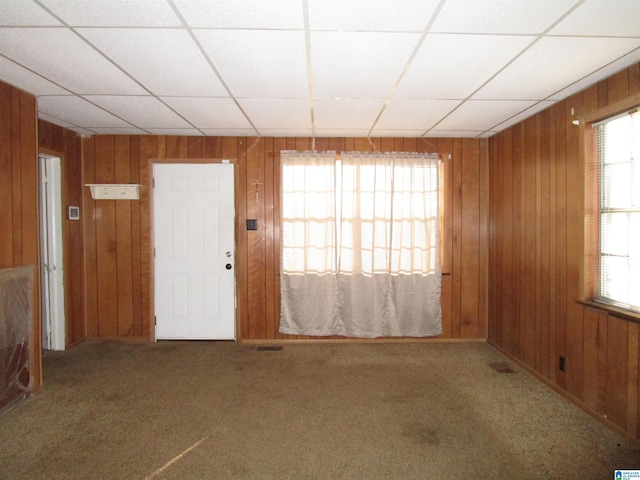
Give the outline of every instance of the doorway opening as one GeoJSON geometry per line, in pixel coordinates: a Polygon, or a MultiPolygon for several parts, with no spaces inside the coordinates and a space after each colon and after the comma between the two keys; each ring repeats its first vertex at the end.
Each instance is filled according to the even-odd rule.
{"type": "Polygon", "coordinates": [[[61,158],[40,153],[39,158],[39,186],[40,248],[42,332],[42,347],[46,350],[65,350],[66,342],[64,295],[64,279],[63,256],[61,167],[61,158]]]}

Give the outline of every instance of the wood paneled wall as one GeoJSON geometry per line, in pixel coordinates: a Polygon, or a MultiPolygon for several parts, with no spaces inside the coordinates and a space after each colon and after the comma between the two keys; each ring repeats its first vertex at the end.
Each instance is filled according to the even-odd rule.
{"type": "Polygon", "coordinates": [[[582,405],[635,437],[639,437],[639,325],[577,303],[581,298],[583,276],[594,273],[581,271],[584,260],[584,204],[585,200],[583,128],[571,122],[640,92],[640,65],[635,65],[553,106],[489,139],[490,191],[489,266],[489,341],[528,366],[553,385],[566,392],[582,405]],[[559,357],[565,357],[565,371],[559,370],[559,357]]]}
{"type": "MultiPolygon", "coordinates": [[[[149,159],[177,159],[182,162],[200,158],[228,159],[236,164],[237,185],[236,198],[236,262],[238,338],[244,341],[305,340],[310,338],[283,335],[278,332],[279,320],[280,177],[279,152],[286,149],[308,150],[313,146],[310,138],[126,136],[96,136],[83,140],[83,183],[142,183],[141,201],[93,201],[86,187],[83,194],[85,298],[84,306],[88,337],[150,337],[151,331],[149,312],[151,299],[150,256],[149,159]],[[246,231],[245,222],[247,218],[258,219],[258,231],[246,231]],[[255,194],[255,181],[260,189],[257,203],[255,194]]],[[[343,151],[405,151],[438,152],[443,156],[445,168],[445,252],[442,295],[443,307],[443,338],[487,338],[487,234],[489,191],[487,140],[467,139],[394,139],[324,138],[315,140],[315,149],[343,151]]]]}
{"type": "Polygon", "coordinates": [[[84,298],[82,221],[68,221],[66,211],[68,206],[82,206],[82,155],[80,138],[75,132],[39,119],[38,124],[38,142],[39,152],[61,157],[61,165],[63,236],[63,249],[66,329],[66,346],[71,346],[86,338],[86,331],[84,319],[84,298]]]}
{"type": "Polygon", "coordinates": [[[33,337],[30,347],[32,351],[30,358],[31,373],[38,387],[41,382],[41,362],[39,265],[38,192],[36,101],[32,95],[0,82],[0,268],[10,268],[31,265],[36,266],[36,278],[34,288],[34,320],[33,337]]]}

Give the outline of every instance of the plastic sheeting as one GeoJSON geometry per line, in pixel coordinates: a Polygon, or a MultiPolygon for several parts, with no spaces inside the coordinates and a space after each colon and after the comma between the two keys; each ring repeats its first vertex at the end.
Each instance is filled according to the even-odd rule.
{"type": "Polygon", "coordinates": [[[33,307],[33,288],[34,266],[16,268],[0,270],[0,415],[5,413],[28,396],[32,389],[32,384],[29,369],[29,342],[31,338],[33,307]]]}

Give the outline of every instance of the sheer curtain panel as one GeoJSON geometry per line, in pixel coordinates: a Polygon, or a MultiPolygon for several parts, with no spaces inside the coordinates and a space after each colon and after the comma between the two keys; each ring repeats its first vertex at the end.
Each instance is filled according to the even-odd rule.
{"type": "Polygon", "coordinates": [[[371,338],[382,336],[433,336],[442,334],[440,296],[441,284],[439,214],[439,160],[437,155],[398,153],[345,153],[339,161],[334,153],[314,153],[282,152],[282,207],[281,318],[280,331],[284,333],[319,336],[334,335],[371,338]]]}

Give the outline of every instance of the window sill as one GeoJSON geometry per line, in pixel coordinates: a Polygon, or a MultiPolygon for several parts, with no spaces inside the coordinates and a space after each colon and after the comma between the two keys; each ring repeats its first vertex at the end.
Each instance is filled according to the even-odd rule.
{"type": "Polygon", "coordinates": [[[622,319],[637,323],[640,323],[640,313],[638,313],[591,300],[577,300],[576,302],[583,305],[602,311],[606,312],[610,315],[622,319]]]}

